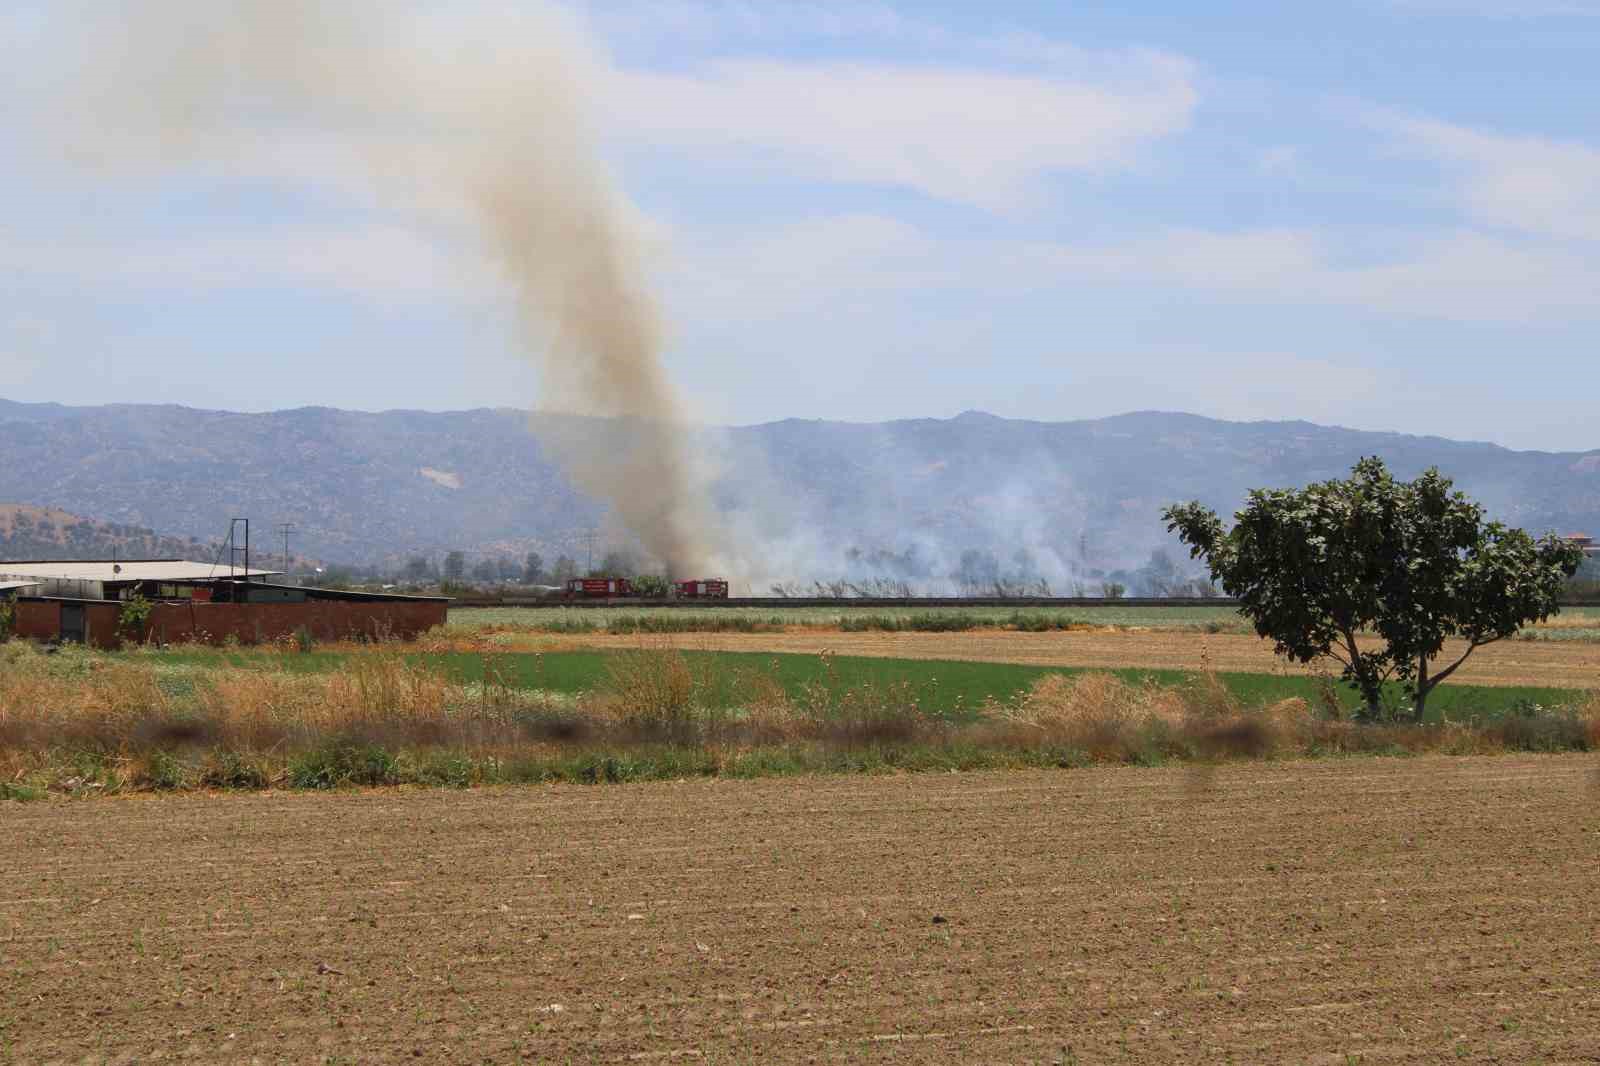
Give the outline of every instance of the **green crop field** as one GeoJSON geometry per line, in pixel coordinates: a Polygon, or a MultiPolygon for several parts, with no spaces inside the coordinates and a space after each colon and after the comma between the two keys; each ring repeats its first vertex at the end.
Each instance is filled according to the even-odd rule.
{"type": "MultiPolygon", "coordinates": [[[[817,690],[836,700],[852,692],[914,705],[933,717],[971,719],[987,700],[1010,703],[1046,674],[1080,675],[1086,670],[999,663],[766,653],[685,651],[683,655],[704,682],[704,696],[712,706],[735,707],[746,697],[742,689],[761,674],[777,683],[792,699],[817,690]]],[[[604,683],[611,661],[629,652],[562,651],[539,653],[410,653],[406,660],[444,673],[450,680],[467,683],[489,682],[511,688],[566,694],[590,693],[604,683]]],[[[1446,684],[1429,700],[1429,720],[1495,719],[1514,709],[1564,706],[1578,701],[1583,693],[1552,687],[1496,687],[1446,684]]],[[[194,668],[236,668],[318,673],[337,671],[360,653],[318,652],[289,656],[241,651],[186,650],[146,654],[157,661],[194,668]]],[[[1254,673],[1219,673],[1225,687],[1246,707],[1294,697],[1320,706],[1330,689],[1318,678],[1254,673]]],[[[1193,676],[1180,670],[1122,669],[1107,671],[1130,683],[1182,684],[1193,676]]],[[[1348,710],[1356,707],[1354,694],[1342,685],[1331,689],[1348,710]]],[[[1396,688],[1391,693],[1397,707],[1404,701],[1396,688]]]]}

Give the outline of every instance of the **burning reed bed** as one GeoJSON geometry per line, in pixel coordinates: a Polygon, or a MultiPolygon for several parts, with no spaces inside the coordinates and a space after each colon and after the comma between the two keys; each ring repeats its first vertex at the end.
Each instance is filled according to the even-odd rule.
{"type": "Polygon", "coordinates": [[[806,684],[796,692],[759,667],[729,667],[667,648],[644,647],[612,655],[602,683],[578,697],[517,688],[487,664],[481,681],[462,684],[389,648],[356,655],[336,674],[167,662],[156,656],[106,655],[73,648],[50,654],[25,644],[0,645],[0,797],[34,799],[52,792],[80,794],[136,790],[621,781],[690,776],[971,769],[1339,755],[1589,750],[1600,746],[1600,699],[1558,709],[1529,706],[1498,720],[1420,725],[1359,723],[1343,718],[1335,699],[1316,707],[1301,698],[1245,705],[1213,675],[1199,674],[1180,684],[1134,683],[1106,673],[1047,674],[1011,701],[990,700],[957,716],[928,709],[910,684],[806,684]]]}

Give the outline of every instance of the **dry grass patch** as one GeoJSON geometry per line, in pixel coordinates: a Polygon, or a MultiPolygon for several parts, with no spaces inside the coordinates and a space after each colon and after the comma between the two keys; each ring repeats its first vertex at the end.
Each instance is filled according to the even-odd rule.
{"type": "Polygon", "coordinates": [[[668,776],[1130,763],[1363,753],[1559,751],[1600,748],[1600,697],[1563,709],[1529,707],[1487,724],[1361,725],[1297,698],[1246,706],[1214,673],[1198,672],[1180,684],[1129,681],[1107,672],[1044,675],[1015,699],[936,713],[910,681],[844,683],[827,654],[820,677],[786,690],[776,669],[691,656],[664,642],[618,652],[595,692],[567,697],[515,687],[490,656],[482,680],[465,685],[387,646],[350,658],[338,672],[308,674],[277,668],[163,662],[158,656],[110,656],[73,648],[51,655],[27,645],[0,645],[0,796],[45,788],[327,787],[350,783],[623,780],[668,776]]]}

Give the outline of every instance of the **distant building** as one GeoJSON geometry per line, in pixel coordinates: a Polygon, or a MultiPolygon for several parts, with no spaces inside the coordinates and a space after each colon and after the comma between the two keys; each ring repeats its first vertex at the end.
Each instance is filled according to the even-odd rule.
{"type": "Polygon", "coordinates": [[[45,641],[74,641],[112,649],[127,641],[220,643],[231,637],[244,644],[262,643],[306,633],[316,640],[411,639],[446,621],[447,598],[352,592],[278,584],[263,579],[280,576],[275,572],[176,559],[136,560],[0,561],[0,595],[16,595],[13,629],[16,636],[45,641]],[[122,606],[137,596],[149,601],[152,609],[138,632],[128,632],[122,606]]]}
{"type": "Polygon", "coordinates": [[[1587,557],[1593,557],[1600,556],[1600,544],[1596,544],[1594,538],[1587,534],[1569,534],[1564,539],[1581,547],[1587,557]]]}

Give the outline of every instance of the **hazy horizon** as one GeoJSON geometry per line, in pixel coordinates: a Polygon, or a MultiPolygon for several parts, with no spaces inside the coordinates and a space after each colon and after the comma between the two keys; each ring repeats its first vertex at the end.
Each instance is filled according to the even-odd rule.
{"type": "MultiPolygon", "coordinates": [[[[1185,410],[1148,408],[1069,418],[1020,418],[972,408],[947,415],[916,415],[879,419],[833,418],[786,416],[753,422],[697,422],[689,424],[714,431],[757,428],[787,422],[822,423],[863,427],[915,421],[951,422],[969,416],[1048,425],[1100,422],[1139,416],[1188,417],[1235,425],[1277,425],[1301,423],[1322,428],[1360,433],[1393,434],[1408,437],[1440,439],[1460,444],[1486,444],[1516,452],[1541,452],[1553,454],[1583,454],[1600,451],[1600,447],[1570,449],[1517,448],[1482,438],[1455,437],[1416,432],[1400,428],[1362,428],[1334,422],[1295,418],[1225,418],[1185,410]]],[[[263,416],[309,410],[326,410],[363,415],[416,414],[447,415],[486,412],[526,417],[526,409],[504,405],[481,405],[470,407],[414,407],[368,408],[322,404],[305,404],[287,407],[260,407],[240,406],[210,407],[175,402],[149,403],[126,401],[104,404],[77,404],[51,400],[18,400],[0,395],[0,401],[30,406],[55,406],[70,409],[89,409],[113,406],[177,407],[203,413],[263,416]]],[[[536,416],[596,418],[606,417],[556,411],[535,412],[536,416]]]]}
{"type": "MultiPolygon", "coordinates": [[[[1499,0],[1366,0],[1315,8],[1252,2],[1202,13],[1168,0],[1113,7],[1020,0],[998,4],[575,0],[554,5],[593,51],[580,65],[586,121],[609,171],[638,210],[647,272],[667,325],[663,365],[694,421],[741,426],[792,418],[869,422],[983,410],[1004,417],[1063,422],[1139,410],[1176,410],[1235,421],[1292,420],[1566,452],[1600,447],[1591,412],[1600,382],[1600,114],[1578,102],[1600,97],[1600,1],[1534,5],[1499,0]]],[[[0,292],[0,376],[18,401],[174,403],[224,409],[246,394],[265,411],[317,405],[379,411],[538,406],[548,400],[509,286],[485,275],[483,243],[431,178],[475,119],[447,106],[411,125],[345,105],[337,128],[282,114],[261,117],[225,152],[138,142],[145,166],[109,165],[78,123],[84,74],[112,21],[98,4],[21,0],[0,14],[0,48],[21,104],[0,116],[0,256],[13,283],[0,292]],[[413,160],[403,205],[374,186],[372,158],[413,160]]],[[[517,65],[540,46],[527,21],[548,4],[350,3],[337,9],[372,40],[433,42],[429,55],[517,65]]],[[[233,0],[203,8],[166,7],[214,31],[247,8],[233,0]]],[[[236,82],[215,106],[250,117],[249,87],[236,82]]],[[[224,50],[214,60],[229,78],[244,68],[224,50]]],[[[284,0],[308,18],[324,8],[284,0]]]]}

